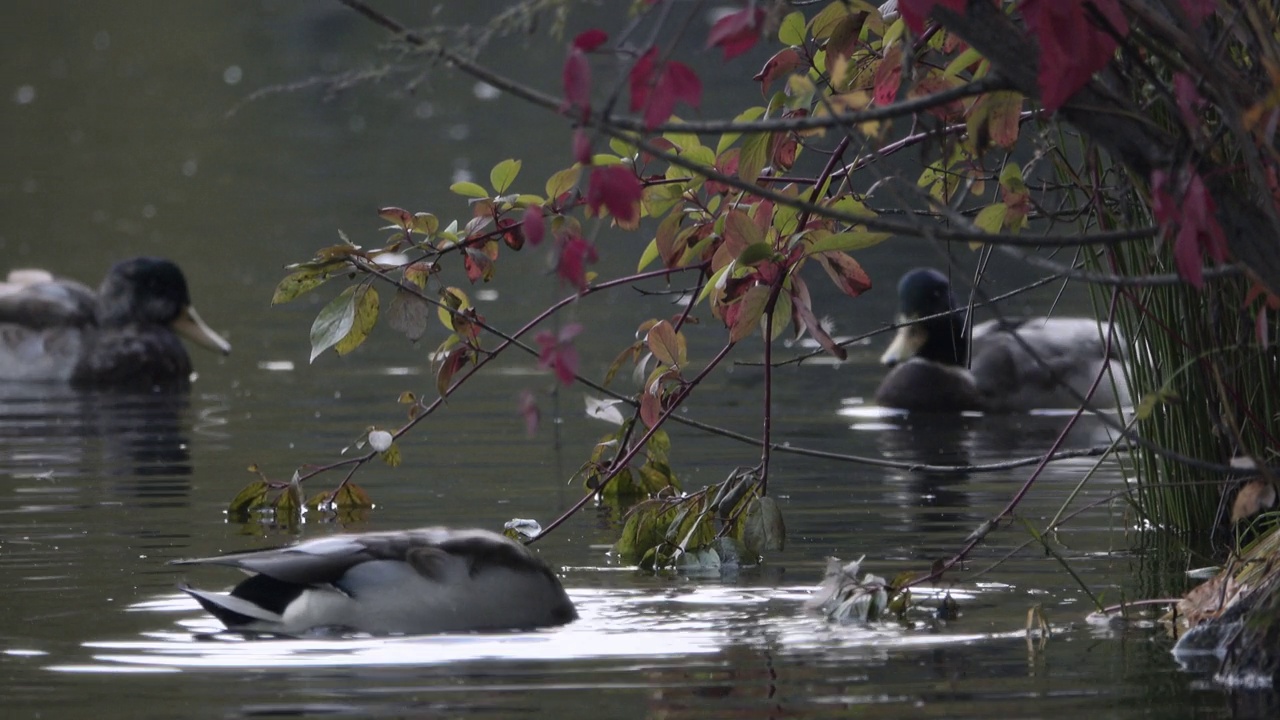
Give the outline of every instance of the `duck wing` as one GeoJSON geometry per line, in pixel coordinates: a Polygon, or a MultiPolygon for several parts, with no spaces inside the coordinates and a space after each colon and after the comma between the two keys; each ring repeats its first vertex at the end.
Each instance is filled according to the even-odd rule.
{"type": "MultiPolygon", "coordinates": [[[[973,332],[971,369],[979,390],[987,399],[989,408],[1000,410],[1020,410],[1054,407],[1070,407],[1076,404],[1076,397],[1086,394],[1103,363],[1117,362],[1113,369],[1118,372],[1122,341],[1112,341],[1112,352],[1108,352],[1103,333],[1107,327],[1087,318],[1034,318],[1017,322],[991,321],[978,325],[973,332]]],[[[1094,405],[1110,404],[1106,399],[1095,396],[1094,405]]]]}
{"type": "Polygon", "coordinates": [[[6,281],[0,284],[0,324],[11,324],[37,330],[67,327],[86,327],[96,324],[95,313],[98,302],[97,294],[87,286],[74,280],[55,278],[47,272],[39,270],[21,270],[11,272],[6,281]]]}

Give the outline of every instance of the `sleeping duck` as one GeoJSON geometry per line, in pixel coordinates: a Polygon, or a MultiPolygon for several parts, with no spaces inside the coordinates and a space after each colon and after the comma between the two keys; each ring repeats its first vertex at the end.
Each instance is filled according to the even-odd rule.
{"type": "Polygon", "coordinates": [[[880,362],[892,368],[876,391],[875,400],[879,405],[917,411],[965,411],[1012,412],[1043,408],[1077,407],[1104,365],[1109,369],[1091,398],[1090,407],[1109,408],[1130,404],[1119,355],[1120,340],[1114,340],[1111,354],[1106,353],[1105,325],[1088,318],[1035,318],[1015,322],[992,320],[976,326],[968,335],[965,310],[957,310],[948,278],[939,271],[922,267],[906,273],[899,282],[899,323],[944,313],[948,315],[901,327],[880,362]]]}
{"type": "Polygon", "coordinates": [[[298,635],[313,630],[408,634],[526,629],[566,624],[578,616],[557,577],[542,560],[523,545],[497,533],[476,529],[460,530],[437,528],[331,536],[281,548],[178,561],[174,564],[224,564],[252,574],[227,594],[202,591],[185,585],[181,587],[230,630],[298,635]]]}
{"type": "Polygon", "coordinates": [[[193,368],[177,333],[199,345],[225,355],[231,346],[202,321],[191,306],[186,280],[179,268],[169,260],[141,257],[119,262],[109,271],[97,293],[77,281],[55,277],[44,270],[18,270],[10,273],[7,282],[0,283],[0,381],[68,382],[79,387],[150,387],[185,383],[193,368]]]}

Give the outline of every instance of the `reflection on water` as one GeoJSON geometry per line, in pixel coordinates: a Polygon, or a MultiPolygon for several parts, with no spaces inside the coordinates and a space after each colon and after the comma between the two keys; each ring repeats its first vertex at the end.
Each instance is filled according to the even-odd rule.
{"type": "MultiPolygon", "coordinates": [[[[191,401],[186,393],[114,393],[77,391],[65,385],[0,383],[0,473],[12,478],[11,491],[29,496],[42,505],[63,499],[69,502],[84,501],[73,481],[91,467],[103,476],[94,486],[109,498],[150,505],[185,504],[191,471],[186,415],[191,401]]],[[[217,417],[205,409],[203,428],[213,427],[217,417]]]]}

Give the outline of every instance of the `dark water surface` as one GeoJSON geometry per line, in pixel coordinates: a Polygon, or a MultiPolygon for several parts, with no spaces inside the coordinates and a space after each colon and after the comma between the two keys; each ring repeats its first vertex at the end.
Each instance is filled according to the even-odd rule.
{"type": "MultiPolygon", "coordinates": [[[[324,99],[319,91],[280,95],[230,110],[257,88],[369,64],[363,53],[383,36],[333,3],[279,2],[128,3],[5,2],[0,17],[14,30],[0,74],[10,105],[0,116],[0,245],[10,265],[45,265],[93,282],[117,258],[144,253],[172,256],[186,269],[201,314],[236,346],[227,360],[192,351],[200,376],[189,396],[86,395],[32,386],[0,388],[0,563],[6,583],[0,623],[0,688],[5,718],[221,718],[271,715],[561,717],[1228,717],[1246,703],[1175,667],[1164,631],[1152,623],[1090,624],[1088,595],[1017,526],[991,536],[951,584],[917,593],[926,602],[949,590],[960,617],[939,627],[833,627],[802,609],[829,556],[866,557],[865,568],[883,575],[926,568],[1002,508],[1030,468],[957,476],[891,470],[778,453],[770,486],[785,514],[789,544],[762,567],[720,576],[651,576],[619,565],[607,551],[619,528],[609,510],[588,510],[537,546],[562,576],[583,617],[568,627],[530,634],[245,642],[209,634],[218,626],[175,588],[184,578],[209,587],[234,581],[216,570],[178,570],[167,560],[288,542],[288,530],[229,522],[223,510],[255,464],[283,479],[301,464],[330,462],[371,424],[390,428],[402,421],[401,391],[435,394],[425,355],[441,338],[437,329],[417,349],[384,329],[349,359],[328,355],[308,366],[307,329],[329,290],[280,309],[267,307],[281,264],[306,258],[340,230],[377,242],[375,207],[392,204],[464,218],[467,208],[446,187],[511,156],[523,157],[528,179],[568,164],[568,138],[559,120],[489,96],[466,79],[435,71],[407,98],[389,81],[324,99]],[[1026,638],[1027,610],[1039,606],[1053,629],[1048,641],[1026,638]]],[[[568,478],[608,427],[584,417],[578,389],[549,398],[553,382],[526,357],[508,357],[405,441],[401,468],[369,467],[358,476],[379,507],[342,525],[312,516],[296,531],[303,536],[443,523],[495,528],[514,516],[548,522],[580,496],[568,478]],[[541,397],[543,426],[529,439],[515,408],[526,389],[541,397]]],[[[882,416],[861,402],[876,386],[881,341],[856,347],[841,368],[815,363],[779,370],[774,400],[777,440],[807,448],[928,464],[987,463],[1039,454],[1053,442],[1065,417],[955,418],[931,422],[882,416]]],[[[1149,595],[1153,586],[1119,493],[1125,485],[1116,465],[1103,464],[1074,496],[1093,460],[1053,463],[1018,512],[1040,528],[1062,509],[1081,511],[1055,539],[1054,548],[1106,603],[1149,595]]],[[[862,257],[880,287],[854,302],[817,289],[842,333],[879,328],[892,312],[891,287],[902,268],[942,260],[935,248],[895,240],[862,257]]],[[[597,377],[647,313],[629,290],[579,303],[567,318],[583,323],[584,372],[597,377]]],[[[710,377],[687,415],[742,432],[758,434],[762,373],[745,365],[710,377]]],[[[545,273],[545,256],[530,252],[498,277],[481,311],[509,330],[563,292],[545,273]]],[[[674,431],[673,461],[688,489],[718,481],[759,454],[729,440],[682,428],[674,431]]],[[[553,91],[560,57],[513,42],[498,44],[485,60],[553,91]]],[[[638,235],[605,235],[603,275],[626,273],[646,241],[638,235]]],[[[747,72],[715,62],[706,86],[740,93],[747,72]]],[[[723,331],[705,324],[689,331],[695,361],[723,343],[723,331]]],[[[1098,421],[1085,420],[1066,444],[1083,448],[1106,440],[1098,421]]],[[[447,4],[450,23],[501,4],[447,4]]],[[[411,20],[420,4],[387,2],[385,8],[411,20]]],[[[1026,303],[1042,310],[1055,299],[1052,287],[1026,303]]],[[[1068,292],[1064,308],[1087,311],[1087,299],[1068,292]]]]}

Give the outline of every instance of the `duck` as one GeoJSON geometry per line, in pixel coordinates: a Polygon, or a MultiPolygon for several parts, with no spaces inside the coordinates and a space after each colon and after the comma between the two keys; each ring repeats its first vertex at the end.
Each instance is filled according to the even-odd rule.
{"type": "Polygon", "coordinates": [[[149,387],[182,385],[190,381],[193,366],[179,336],[185,337],[197,345],[225,356],[232,346],[204,322],[192,306],[186,279],[179,267],[170,260],[152,257],[137,257],[117,262],[109,271],[96,292],[80,282],[37,269],[13,270],[0,285],[0,381],[59,382],[81,387],[149,387]]]}
{"type": "Polygon", "coordinates": [[[1130,401],[1123,370],[1122,341],[1114,338],[1109,352],[1104,339],[1111,330],[1108,324],[1082,317],[1007,319],[992,320],[977,325],[969,333],[966,310],[957,308],[949,278],[934,268],[916,268],[904,274],[898,285],[899,308],[898,322],[903,324],[879,361],[890,369],[876,390],[875,401],[880,406],[923,412],[1022,412],[1038,409],[1077,407],[1100,371],[1107,371],[1089,401],[1089,407],[1098,409],[1128,406],[1130,401]],[[949,313],[918,322],[920,318],[949,313]]]}
{"type": "Polygon", "coordinates": [[[523,630],[563,625],[577,619],[577,612],[559,580],[543,560],[522,544],[489,530],[429,527],[420,529],[335,535],[278,548],[175,561],[178,565],[220,565],[233,567],[251,574],[228,593],[209,592],[183,584],[178,586],[231,631],[292,636],[349,631],[374,635],[523,630]]]}

